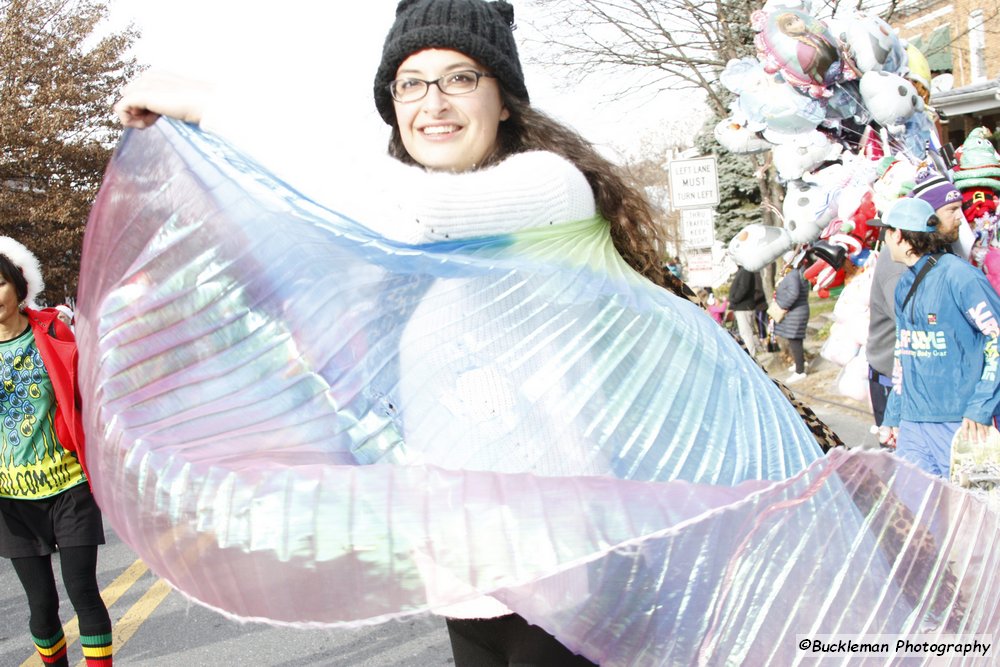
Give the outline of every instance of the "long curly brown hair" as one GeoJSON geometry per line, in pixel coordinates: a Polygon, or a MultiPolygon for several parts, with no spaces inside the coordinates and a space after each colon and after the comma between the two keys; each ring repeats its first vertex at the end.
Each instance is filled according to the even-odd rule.
{"type": "MultiPolygon", "coordinates": [[[[617,251],[632,268],[656,284],[677,292],[680,288],[671,284],[673,276],[662,268],[663,233],[656,224],[649,204],[640,193],[628,185],[619,167],[605,158],[581,135],[507,92],[501,84],[501,96],[511,116],[499,126],[497,143],[494,151],[476,169],[496,165],[513,154],[535,150],[549,151],[567,159],[584,174],[594,193],[598,211],[610,224],[611,237],[617,251]]],[[[393,122],[388,153],[406,164],[417,164],[404,148],[397,123],[393,122]]]]}

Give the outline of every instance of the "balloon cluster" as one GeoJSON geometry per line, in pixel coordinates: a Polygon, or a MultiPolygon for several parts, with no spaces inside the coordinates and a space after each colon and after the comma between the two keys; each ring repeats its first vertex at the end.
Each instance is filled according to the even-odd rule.
{"type": "Polygon", "coordinates": [[[843,282],[850,267],[863,265],[877,239],[877,231],[866,224],[880,210],[878,189],[887,201],[899,197],[904,176],[912,178],[913,166],[935,158],[938,139],[932,110],[927,106],[930,71],[921,52],[901,41],[894,29],[878,17],[856,12],[850,18],[822,20],[810,14],[808,4],[772,0],[751,16],[758,56],[729,61],[720,81],[736,96],[730,107],[731,115],[715,127],[716,140],[730,152],[747,154],[770,151],[773,165],[787,192],[781,206],[782,228],[753,223],[741,230],[731,242],[728,250],[737,264],[753,272],[762,268],[792,248],[808,244],[815,261],[807,277],[822,295],[843,282]]]}

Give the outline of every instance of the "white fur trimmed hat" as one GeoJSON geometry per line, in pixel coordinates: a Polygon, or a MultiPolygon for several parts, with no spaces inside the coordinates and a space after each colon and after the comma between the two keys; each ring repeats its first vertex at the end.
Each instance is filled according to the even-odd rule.
{"type": "Polygon", "coordinates": [[[37,308],[34,298],[44,289],[44,282],[39,261],[31,251],[21,243],[8,236],[0,236],[0,254],[6,256],[14,265],[20,269],[27,284],[27,294],[25,300],[26,305],[31,308],[37,308]]]}

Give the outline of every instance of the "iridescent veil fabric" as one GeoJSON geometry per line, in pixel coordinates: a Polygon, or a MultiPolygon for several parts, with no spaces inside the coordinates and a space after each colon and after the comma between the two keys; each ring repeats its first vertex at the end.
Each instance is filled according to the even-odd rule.
{"type": "Polygon", "coordinates": [[[489,594],[592,660],[608,665],[786,661],[796,655],[795,635],[825,633],[985,632],[998,626],[997,516],[977,500],[886,455],[836,451],[824,456],[794,411],[764,374],[707,315],[634,274],[614,252],[603,220],[582,221],[521,234],[413,247],[380,239],[360,224],[309,202],[221,141],[188,126],[163,120],[149,130],[127,133],[113,159],[87,229],[77,316],[89,464],[95,493],[113,529],[160,575],[191,598],[236,617],[302,626],[354,626],[425,613],[489,594]]]}

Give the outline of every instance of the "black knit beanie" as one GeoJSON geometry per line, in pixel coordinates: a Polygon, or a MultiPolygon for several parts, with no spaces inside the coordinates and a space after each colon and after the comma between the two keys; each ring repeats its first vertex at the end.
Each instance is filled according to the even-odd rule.
{"type": "Polygon", "coordinates": [[[528,96],[513,34],[514,11],[512,6],[503,0],[488,2],[481,0],[401,0],[397,7],[395,21],[386,38],[381,61],[374,82],[375,105],[386,123],[392,125],[395,117],[389,86],[402,62],[412,54],[427,48],[453,49],[473,58],[489,69],[513,95],[527,102],[528,96]]]}

